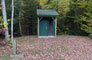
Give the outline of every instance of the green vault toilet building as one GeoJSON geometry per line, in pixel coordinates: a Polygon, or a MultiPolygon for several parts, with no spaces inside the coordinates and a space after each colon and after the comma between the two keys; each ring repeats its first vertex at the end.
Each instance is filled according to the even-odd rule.
{"type": "Polygon", "coordinates": [[[57,31],[57,19],[58,13],[54,10],[47,10],[41,9],[37,9],[37,13],[38,27],[38,38],[45,38],[56,37],[57,31]]]}

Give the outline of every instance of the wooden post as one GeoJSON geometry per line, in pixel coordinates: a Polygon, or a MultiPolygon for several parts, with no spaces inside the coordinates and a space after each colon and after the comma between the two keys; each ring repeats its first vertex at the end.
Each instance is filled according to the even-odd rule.
{"type": "Polygon", "coordinates": [[[55,38],[57,35],[57,16],[55,19],[55,38]]]}
{"type": "Polygon", "coordinates": [[[37,20],[38,20],[37,24],[38,22],[38,38],[39,36],[39,16],[37,20]]]}
{"type": "Polygon", "coordinates": [[[12,49],[13,55],[16,55],[17,53],[17,41],[15,40],[13,40],[12,44],[13,42],[13,48],[12,49]]]}

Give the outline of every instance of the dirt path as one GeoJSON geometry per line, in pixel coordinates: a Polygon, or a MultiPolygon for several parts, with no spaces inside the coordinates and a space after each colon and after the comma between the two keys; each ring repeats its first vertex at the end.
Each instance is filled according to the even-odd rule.
{"type": "MultiPolygon", "coordinates": [[[[18,53],[20,53],[24,54],[25,57],[24,60],[30,60],[30,59],[33,60],[92,60],[92,39],[88,38],[89,37],[77,36],[59,36],[56,38],[40,39],[36,38],[38,37],[32,36],[27,36],[25,37],[21,37],[17,38],[18,44],[18,53]]],[[[14,59],[17,60],[22,60],[24,59],[14,59]]],[[[0,55],[2,53],[1,51],[0,55]]]]}

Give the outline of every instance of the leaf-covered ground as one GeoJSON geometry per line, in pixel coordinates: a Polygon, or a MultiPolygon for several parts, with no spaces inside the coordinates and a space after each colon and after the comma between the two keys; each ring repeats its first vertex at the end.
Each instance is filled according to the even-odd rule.
{"type": "Polygon", "coordinates": [[[16,38],[17,42],[18,42],[17,53],[25,55],[24,56],[24,58],[22,59],[16,58],[18,59],[10,59],[9,56],[11,53],[11,48],[9,46],[1,47],[0,48],[0,56],[1,60],[4,59],[2,60],[6,59],[9,60],[7,59],[14,60],[92,60],[92,39],[88,38],[89,37],[79,36],[58,36],[57,38],[53,38],[39,39],[37,37],[33,36],[25,36],[27,37],[22,37],[16,38]]]}

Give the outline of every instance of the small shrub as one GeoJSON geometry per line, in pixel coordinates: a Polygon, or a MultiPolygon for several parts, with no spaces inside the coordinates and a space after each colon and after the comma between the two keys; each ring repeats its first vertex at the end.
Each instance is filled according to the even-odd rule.
{"type": "Polygon", "coordinates": [[[10,60],[10,57],[8,56],[4,56],[3,55],[2,60],[10,60]]]}
{"type": "Polygon", "coordinates": [[[13,46],[13,42],[11,41],[10,40],[8,44],[12,49],[13,46]]]}
{"type": "Polygon", "coordinates": [[[92,40],[92,34],[89,34],[89,36],[92,40]]]}
{"type": "Polygon", "coordinates": [[[64,60],[66,59],[60,58],[57,60],[64,60]]]}

